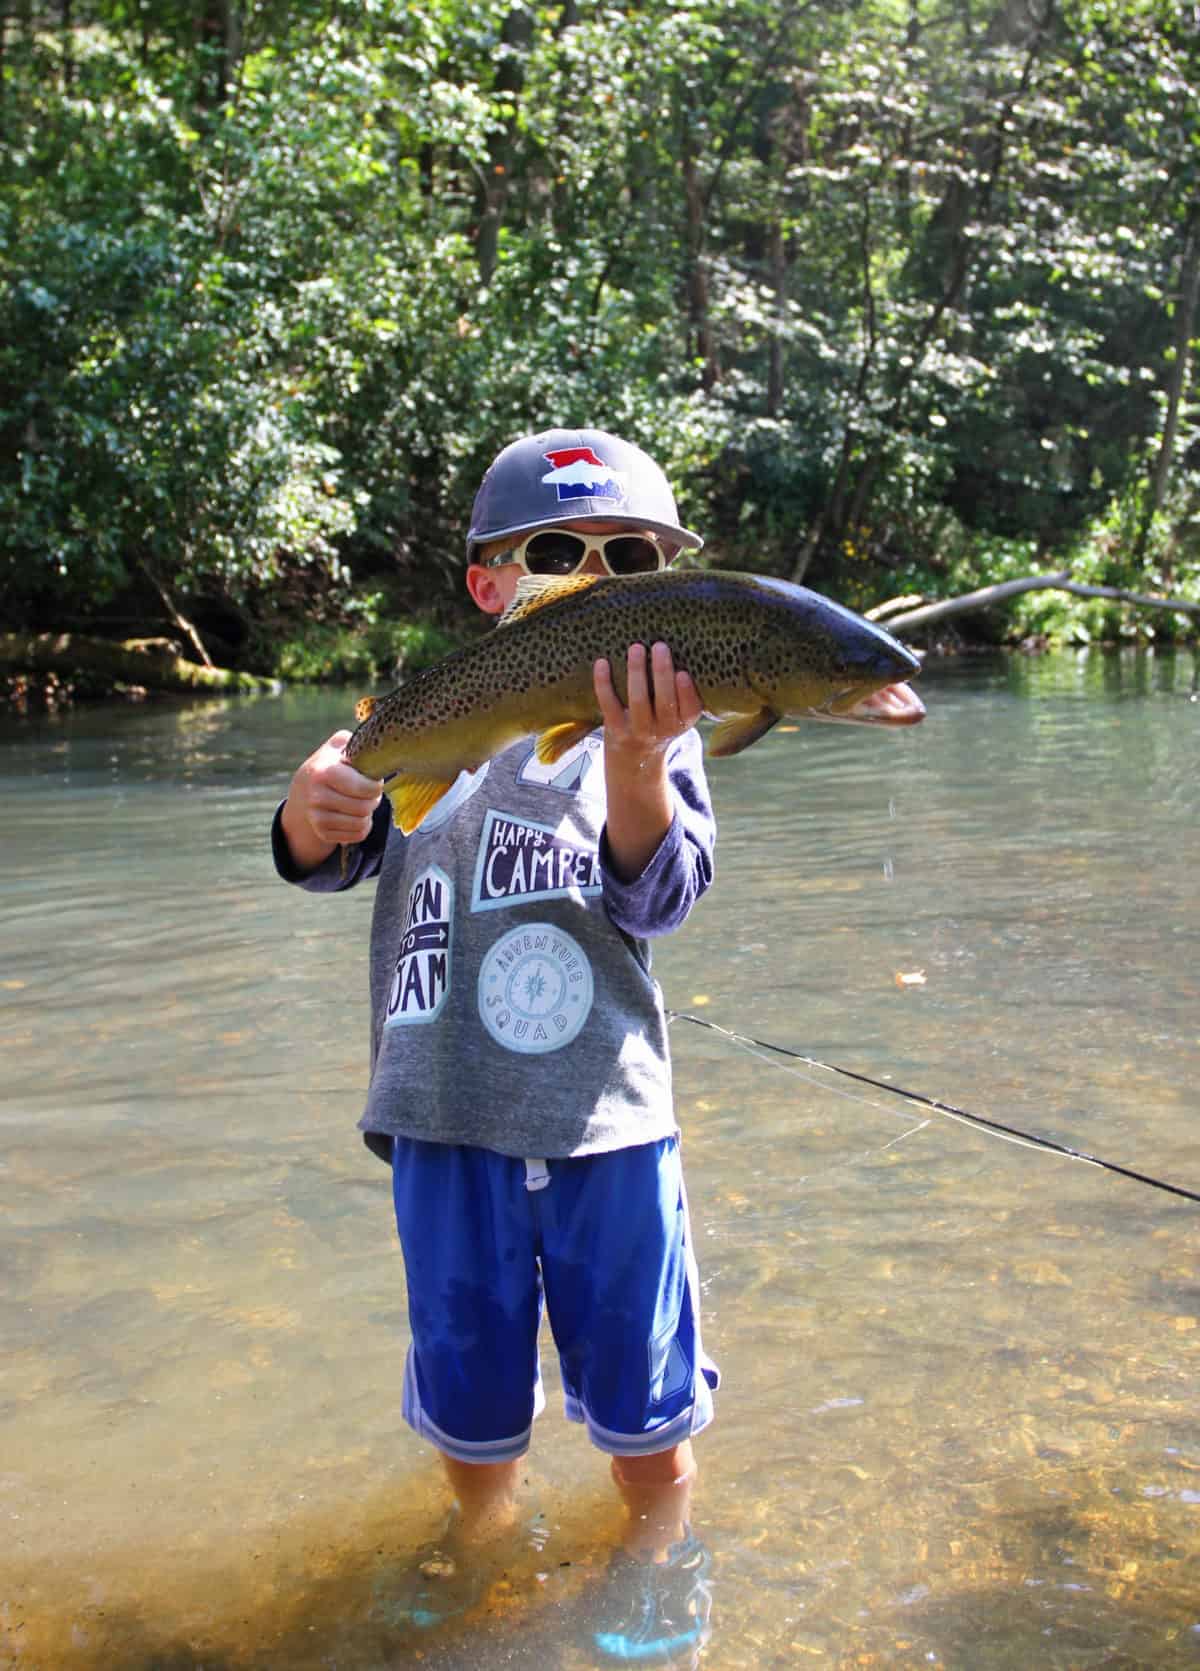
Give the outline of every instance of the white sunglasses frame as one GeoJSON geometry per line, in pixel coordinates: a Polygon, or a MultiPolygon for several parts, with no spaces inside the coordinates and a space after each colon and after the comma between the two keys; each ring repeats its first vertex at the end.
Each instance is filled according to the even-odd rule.
{"type": "Polygon", "coordinates": [[[533,574],[541,578],[570,578],[580,572],[594,551],[599,556],[608,575],[615,578],[630,578],[631,574],[661,572],[669,566],[679,552],[670,552],[663,537],[649,530],[635,528],[603,534],[592,534],[568,525],[549,525],[530,530],[511,548],[480,560],[480,566],[490,568],[515,563],[527,574],[533,574]],[[548,533],[568,534],[584,542],[584,549],[576,566],[568,571],[542,571],[530,569],[525,559],[525,550],[533,539],[548,533]],[[609,563],[605,548],[610,540],[637,538],[646,539],[658,554],[659,562],[657,570],[616,571],[609,563]]]}

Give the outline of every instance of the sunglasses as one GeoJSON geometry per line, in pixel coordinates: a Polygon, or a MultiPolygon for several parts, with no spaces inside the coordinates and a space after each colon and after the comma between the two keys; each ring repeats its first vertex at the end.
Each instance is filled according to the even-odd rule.
{"type": "Polygon", "coordinates": [[[569,576],[581,570],[591,552],[598,552],[609,576],[626,576],[662,570],[674,557],[655,534],[586,535],[564,528],[551,528],[534,531],[508,551],[501,552],[483,560],[484,568],[516,562],[526,573],[544,576],[569,576]]]}

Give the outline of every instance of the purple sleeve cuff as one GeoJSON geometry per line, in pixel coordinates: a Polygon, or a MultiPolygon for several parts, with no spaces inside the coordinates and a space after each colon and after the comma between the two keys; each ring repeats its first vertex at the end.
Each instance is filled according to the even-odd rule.
{"type": "Polygon", "coordinates": [[[707,785],[702,771],[700,736],[693,730],[684,735],[669,765],[675,814],[664,838],[640,875],[626,883],[612,869],[606,830],[601,835],[599,847],[604,904],[615,927],[636,938],[651,939],[677,930],[712,881],[715,828],[707,785]]]}
{"type": "Polygon", "coordinates": [[[271,828],[272,855],[277,873],[283,880],[311,892],[333,892],[342,891],[377,874],[380,868],[390,820],[389,804],[385,798],[376,810],[371,830],[365,842],[346,848],[337,848],[314,870],[304,873],[295,864],[282,828],[281,817],[283,802],[276,809],[271,828]],[[342,879],[342,852],[347,854],[347,874],[342,879]]]}

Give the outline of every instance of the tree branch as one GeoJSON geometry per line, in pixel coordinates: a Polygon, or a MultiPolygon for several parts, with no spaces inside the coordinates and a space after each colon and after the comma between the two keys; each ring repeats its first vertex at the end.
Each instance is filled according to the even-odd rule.
{"type": "Polygon", "coordinates": [[[202,665],[212,671],[214,664],[195,625],[182,615],[168,587],[156,573],[149,562],[144,558],[139,560],[143,571],[160,597],[171,622],[184,636],[196,652],[202,665]]]}
{"type": "Polygon", "coordinates": [[[1143,608],[1157,608],[1200,617],[1200,603],[1180,598],[1165,598],[1132,592],[1118,588],[1072,581],[1069,571],[1060,571],[1052,574],[1035,575],[1000,583],[943,601],[893,613],[894,602],[881,604],[870,612],[869,619],[887,619],[888,631],[902,633],[913,628],[926,626],[954,615],[988,607],[1024,592],[1041,589],[1057,590],[1079,596],[1110,599],[1143,608]]]}

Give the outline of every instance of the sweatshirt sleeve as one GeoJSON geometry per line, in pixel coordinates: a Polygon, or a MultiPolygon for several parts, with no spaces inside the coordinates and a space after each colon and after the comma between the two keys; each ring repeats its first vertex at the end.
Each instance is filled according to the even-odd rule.
{"type": "Polygon", "coordinates": [[[345,848],[338,847],[315,869],[306,873],[299,870],[294,863],[281,823],[282,801],[276,809],[271,828],[272,855],[277,873],[283,880],[311,892],[332,892],[343,891],[376,875],[381,866],[391,820],[390,804],[385,797],[375,811],[371,829],[365,842],[345,848]],[[342,852],[347,854],[347,875],[342,879],[342,852]]]}
{"type": "Polygon", "coordinates": [[[672,822],[660,845],[639,876],[625,883],[613,870],[605,830],[599,844],[603,901],[614,926],[635,938],[650,939],[667,934],[680,927],[712,881],[716,829],[702,763],[702,745],[698,732],[691,728],[678,742],[668,763],[674,810],[672,822]]]}

